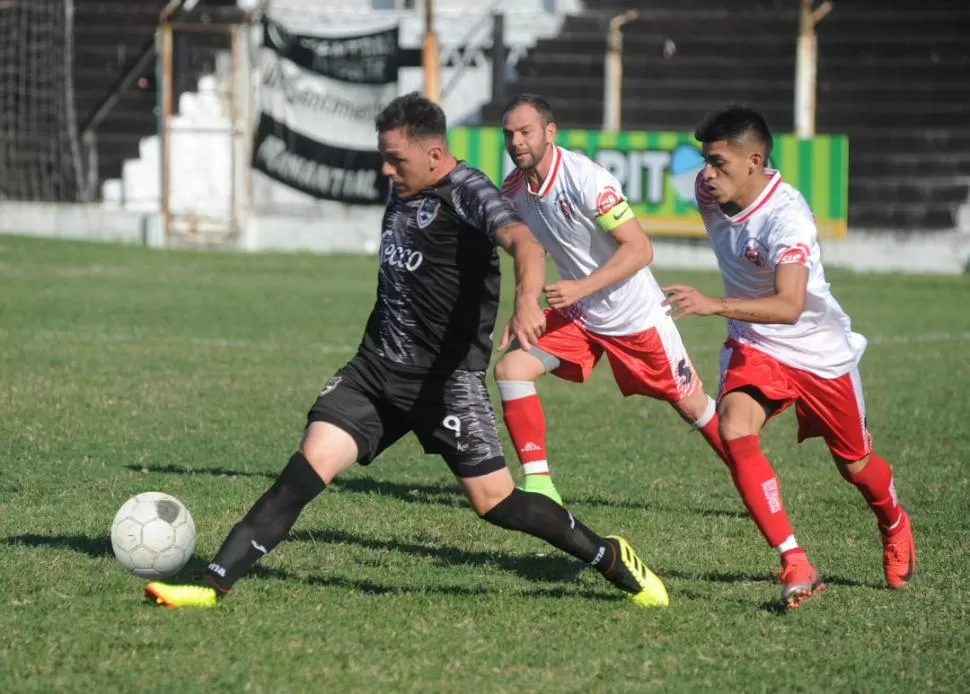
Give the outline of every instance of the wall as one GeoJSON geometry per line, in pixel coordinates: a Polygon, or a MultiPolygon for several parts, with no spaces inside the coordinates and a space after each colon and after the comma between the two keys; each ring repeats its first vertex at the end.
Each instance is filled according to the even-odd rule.
{"type": "MultiPolygon", "coordinates": [[[[961,274],[970,266],[970,233],[957,231],[904,234],[852,231],[847,238],[822,240],[823,260],[827,266],[847,268],[862,272],[891,272],[933,274],[961,274]]],[[[152,247],[191,246],[192,238],[173,239],[163,236],[160,214],[104,209],[96,205],[68,205],[2,202],[0,206],[0,234],[7,234],[140,244],[152,247]]],[[[290,216],[253,215],[241,221],[239,236],[232,245],[241,250],[252,252],[281,251],[376,253],[382,210],[376,209],[363,213],[344,208],[344,212],[323,218],[297,218],[290,216]]],[[[656,267],[713,269],[716,265],[706,239],[681,239],[655,238],[656,267]]]]}

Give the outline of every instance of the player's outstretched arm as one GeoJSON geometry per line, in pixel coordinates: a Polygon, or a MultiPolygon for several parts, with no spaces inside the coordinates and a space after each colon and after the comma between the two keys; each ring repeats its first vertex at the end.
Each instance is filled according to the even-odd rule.
{"type": "MultiPolygon", "coordinates": [[[[574,280],[563,280],[547,285],[544,290],[548,304],[553,308],[562,309],[600,290],[626,279],[648,265],[653,259],[653,250],[651,242],[644,232],[639,222],[630,210],[628,219],[610,230],[604,229],[604,233],[612,233],[618,245],[617,250],[600,266],[585,278],[574,280]]],[[[628,205],[623,201],[614,208],[622,206],[629,210],[628,205]]]]}
{"type": "Polygon", "coordinates": [[[691,315],[709,316],[714,315],[751,323],[772,324],[795,324],[804,309],[809,270],[803,265],[792,263],[777,266],[775,273],[775,295],[757,298],[720,298],[708,297],[695,288],[688,285],[676,284],[663,287],[663,291],[668,295],[663,304],[671,308],[669,314],[678,319],[691,315]]]}
{"type": "Polygon", "coordinates": [[[514,313],[504,331],[499,349],[504,349],[508,345],[510,336],[514,336],[524,350],[528,350],[545,330],[545,316],[538,302],[545,278],[545,251],[525,224],[516,222],[502,226],[496,233],[496,241],[513,257],[516,280],[516,289],[514,313]]]}

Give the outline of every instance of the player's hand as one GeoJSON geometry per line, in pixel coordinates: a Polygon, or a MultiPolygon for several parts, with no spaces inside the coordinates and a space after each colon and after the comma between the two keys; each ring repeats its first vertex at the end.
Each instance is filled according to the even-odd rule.
{"type": "Polygon", "coordinates": [[[503,350],[508,346],[511,336],[515,337],[522,349],[529,350],[545,330],[546,325],[545,314],[535,300],[522,299],[516,301],[516,310],[504,329],[499,349],[503,350]]]}
{"type": "Polygon", "coordinates": [[[705,295],[695,288],[688,285],[674,284],[662,288],[667,297],[661,304],[668,308],[667,315],[671,315],[675,319],[680,319],[689,315],[709,316],[716,315],[720,308],[720,302],[716,299],[705,295]]]}
{"type": "Polygon", "coordinates": [[[548,305],[552,308],[557,309],[563,309],[575,303],[586,296],[581,282],[577,280],[562,280],[558,282],[546,285],[543,289],[548,305]]]}

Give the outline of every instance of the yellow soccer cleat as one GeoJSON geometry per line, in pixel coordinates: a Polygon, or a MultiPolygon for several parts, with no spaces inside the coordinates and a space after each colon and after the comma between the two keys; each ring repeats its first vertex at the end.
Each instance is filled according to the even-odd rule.
{"type": "Polygon", "coordinates": [[[212,607],[217,604],[217,593],[214,588],[197,585],[172,585],[159,582],[154,582],[147,585],[144,592],[145,598],[158,605],[162,605],[169,608],[179,608],[192,607],[203,608],[212,607]]]}
{"type": "Polygon", "coordinates": [[[664,584],[641,560],[631,546],[624,538],[617,536],[609,536],[605,539],[613,541],[615,547],[618,551],[618,557],[623,566],[641,590],[636,593],[628,593],[629,598],[636,604],[642,607],[660,607],[669,605],[669,598],[664,584]]]}

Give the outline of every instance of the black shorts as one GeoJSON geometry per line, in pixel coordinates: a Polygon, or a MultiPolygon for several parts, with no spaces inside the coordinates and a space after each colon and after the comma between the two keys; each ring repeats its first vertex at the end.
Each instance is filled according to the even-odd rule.
{"type": "Polygon", "coordinates": [[[358,463],[365,465],[406,434],[414,431],[426,453],[441,455],[456,476],[464,478],[484,475],[506,467],[483,371],[458,371],[441,375],[400,367],[360,352],[327,382],[308,413],[308,422],[318,421],[331,423],[351,435],[358,446],[358,463]]]}

